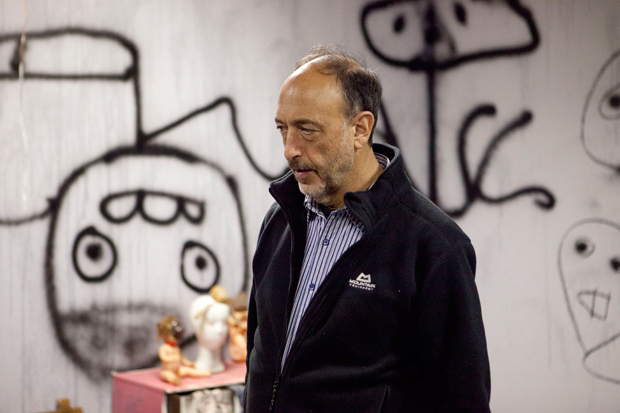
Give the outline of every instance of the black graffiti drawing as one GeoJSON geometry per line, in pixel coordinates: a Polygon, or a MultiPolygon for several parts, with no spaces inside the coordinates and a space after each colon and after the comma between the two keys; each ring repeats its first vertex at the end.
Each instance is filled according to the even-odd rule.
{"type": "Polygon", "coordinates": [[[72,260],[73,266],[80,278],[87,282],[99,282],[105,280],[114,270],[116,266],[118,255],[114,242],[111,239],[100,232],[93,226],[89,226],[78,233],[73,244],[72,255],[72,260]]]}
{"type": "Polygon", "coordinates": [[[586,100],[581,123],[581,137],[584,148],[589,157],[597,163],[612,170],[616,173],[620,173],[620,49],[607,60],[598,73],[586,100]]]}
{"type": "Polygon", "coordinates": [[[208,293],[215,284],[218,284],[220,277],[220,266],[216,255],[207,246],[195,241],[187,241],[183,247],[181,261],[181,274],[183,282],[190,288],[196,292],[204,294],[208,293]]]}
{"type": "MultiPolygon", "coordinates": [[[[122,370],[152,366],[158,361],[154,327],[162,316],[169,314],[186,319],[184,304],[198,293],[207,293],[215,283],[229,284],[231,294],[247,291],[249,279],[247,235],[241,199],[236,178],[227,174],[221,166],[177,147],[156,143],[156,137],[221,106],[229,107],[230,121],[237,141],[256,173],[269,181],[282,175],[269,174],[257,165],[247,148],[238,126],[236,108],[232,98],[224,96],[152,132],[143,131],[142,122],[138,48],[130,40],[114,32],[70,27],[61,29],[27,33],[26,51],[32,43],[55,39],[85,38],[113,44],[129,53],[130,64],[121,73],[58,73],[29,71],[25,64],[24,81],[81,82],[125,82],[131,85],[135,104],[135,144],[114,148],[74,169],[62,183],[46,209],[27,217],[0,218],[0,226],[24,225],[39,219],[49,219],[44,268],[47,304],[57,340],[65,353],[93,380],[108,379],[110,370],[122,370]],[[148,276],[160,272],[159,263],[165,254],[171,254],[179,264],[170,270],[185,288],[163,286],[161,278],[150,280],[148,276]],[[92,186],[91,182],[106,182],[105,187],[92,186]]],[[[0,45],[13,43],[15,52],[8,71],[0,71],[0,81],[18,82],[20,33],[0,35],[0,45]]],[[[180,345],[185,346],[195,341],[193,336],[185,339],[180,345]]]]}
{"type": "Polygon", "coordinates": [[[205,214],[205,203],[202,201],[181,196],[176,196],[162,192],[139,190],[127,191],[109,195],[102,200],[100,204],[100,212],[109,222],[120,223],[128,221],[137,213],[146,221],[158,225],[168,225],[174,222],[182,215],[191,222],[197,224],[203,221],[205,214]],[[158,197],[167,199],[175,205],[174,212],[168,216],[163,218],[151,215],[145,208],[145,202],[149,199],[158,197]],[[111,204],[125,201],[127,198],[133,207],[119,216],[112,211],[111,204]],[[192,206],[194,210],[192,215],[192,206]]]}
{"type": "Polygon", "coordinates": [[[576,333],[578,341],[584,353],[583,362],[584,367],[593,377],[620,385],[620,224],[604,219],[585,219],[574,224],[568,229],[561,242],[558,257],[558,266],[568,311],[576,333]]]}
{"type": "MultiPolygon", "coordinates": [[[[530,53],[536,49],[541,41],[532,12],[517,0],[451,0],[443,2],[428,0],[390,0],[371,2],[364,6],[361,13],[361,26],[365,41],[372,53],[388,65],[407,69],[413,73],[423,73],[426,81],[428,132],[428,197],[452,216],[459,217],[465,214],[476,200],[492,204],[499,204],[524,196],[533,196],[535,204],[542,209],[552,209],[555,203],[555,197],[549,190],[541,186],[528,186],[500,196],[491,196],[483,190],[483,181],[488,167],[500,145],[516,131],[522,129],[532,121],[533,115],[530,110],[523,110],[495,134],[486,148],[481,160],[475,168],[471,168],[467,155],[468,135],[473,124],[481,118],[495,116],[498,108],[492,103],[482,103],[467,114],[458,132],[457,154],[465,199],[461,206],[453,209],[446,208],[440,197],[438,185],[437,101],[436,96],[439,77],[445,73],[467,63],[491,59],[497,59],[530,53]],[[447,22],[450,17],[456,26],[466,29],[471,15],[467,9],[474,6],[483,8],[502,7],[510,11],[512,17],[522,20],[527,29],[528,39],[504,45],[493,44],[492,37],[489,44],[481,46],[476,45],[461,51],[458,38],[450,32],[447,22]],[[379,25],[373,25],[371,19],[381,16],[379,25]]],[[[383,101],[380,115],[383,120],[384,130],[378,132],[387,142],[400,147],[404,138],[396,134],[385,103],[383,101]]],[[[418,188],[412,174],[408,172],[414,186],[418,188]]]]}
{"type": "MultiPolygon", "coordinates": [[[[77,169],[63,182],[54,201],[46,246],[45,274],[48,304],[57,336],[62,346],[76,363],[95,378],[105,378],[109,371],[150,366],[155,362],[156,346],[152,336],[144,331],[164,315],[172,313],[185,320],[182,304],[198,293],[205,293],[222,278],[221,256],[227,246],[240,251],[235,257],[243,261],[242,283],[237,283],[237,290],[246,290],[248,281],[246,237],[240,199],[234,178],[227,176],[220,167],[184,151],[151,143],[140,149],[133,147],[119,148],[77,169]],[[170,249],[170,258],[178,257],[177,278],[188,288],[169,297],[150,298],[161,288],[154,288],[150,294],[131,294],[122,299],[123,292],[133,285],[128,275],[157,273],[158,260],[163,260],[160,244],[164,244],[163,253],[170,249]],[[170,184],[147,176],[157,169],[169,170],[181,175],[182,180],[193,178],[196,194],[204,193],[204,199],[194,201],[205,206],[202,220],[199,207],[191,214],[181,214],[172,179],[170,184]],[[155,199],[169,203],[169,208],[148,210],[147,202],[141,203],[140,213],[136,213],[137,195],[124,208],[109,212],[113,207],[111,200],[123,200],[106,194],[127,194],[134,185],[117,179],[129,172],[134,177],[144,171],[139,180],[141,184],[156,191],[142,189],[133,193],[159,194],[155,199]],[[213,222],[222,219],[231,232],[240,232],[237,243],[218,243],[218,238],[204,239],[203,231],[216,233],[213,222]],[[101,175],[119,182],[118,188],[89,188],[92,199],[82,199],[83,188],[101,175]],[[134,244],[142,245],[141,254],[154,263],[130,264],[135,260],[130,251],[134,244]],[[115,293],[112,300],[99,300],[97,294],[111,288],[115,293]],[[67,274],[77,274],[80,279],[94,285],[94,290],[86,289],[67,274]],[[79,304],[67,291],[80,291],[79,304]],[[183,225],[185,239],[173,230],[183,225]],[[102,203],[108,212],[107,216],[101,213],[102,203]],[[196,176],[204,176],[203,183],[196,180],[196,176]],[[211,194],[206,190],[210,185],[215,191],[211,194]],[[71,263],[64,258],[71,253],[71,263]],[[137,238],[136,230],[145,235],[137,238]],[[76,234],[72,239],[66,234],[76,234]]],[[[160,284],[161,274],[153,282],[160,284]]],[[[227,277],[236,275],[228,271],[227,277]]],[[[169,282],[174,285],[174,275],[169,282]]]]}

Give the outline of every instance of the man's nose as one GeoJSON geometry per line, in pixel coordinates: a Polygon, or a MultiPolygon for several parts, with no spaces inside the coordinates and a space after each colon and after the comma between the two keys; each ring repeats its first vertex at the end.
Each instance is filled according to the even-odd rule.
{"type": "Polygon", "coordinates": [[[284,145],[284,155],[288,162],[289,161],[297,157],[301,156],[302,152],[300,144],[301,144],[300,139],[294,131],[288,130],[285,136],[283,141],[284,145]]]}

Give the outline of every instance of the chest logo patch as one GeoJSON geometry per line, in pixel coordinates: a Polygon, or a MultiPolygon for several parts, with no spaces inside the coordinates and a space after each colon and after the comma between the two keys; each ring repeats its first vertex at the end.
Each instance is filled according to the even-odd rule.
{"type": "Polygon", "coordinates": [[[371,276],[366,274],[362,273],[355,279],[350,279],[348,284],[352,287],[370,291],[372,291],[375,289],[376,285],[372,283],[371,276]]]}

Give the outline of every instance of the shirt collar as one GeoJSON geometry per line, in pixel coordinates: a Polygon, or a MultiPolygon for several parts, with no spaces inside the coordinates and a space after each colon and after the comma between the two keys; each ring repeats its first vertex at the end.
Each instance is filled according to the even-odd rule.
{"type": "Polygon", "coordinates": [[[376,152],[374,152],[375,157],[383,170],[388,169],[386,168],[390,165],[391,161],[386,155],[376,152]]]}
{"type": "Polygon", "coordinates": [[[307,210],[312,212],[318,215],[323,213],[321,212],[317,202],[312,198],[308,195],[306,195],[304,201],[304,205],[307,210]]]}

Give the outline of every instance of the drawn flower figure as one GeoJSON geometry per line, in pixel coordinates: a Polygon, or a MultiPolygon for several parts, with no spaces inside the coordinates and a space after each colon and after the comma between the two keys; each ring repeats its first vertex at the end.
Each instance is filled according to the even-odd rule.
{"type": "MultiPolygon", "coordinates": [[[[517,0],[489,0],[485,1],[463,0],[390,0],[371,2],[363,8],[361,18],[362,29],[367,45],[376,56],[389,65],[407,69],[412,72],[424,74],[426,82],[428,127],[428,197],[443,208],[438,185],[439,165],[439,146],[437,140],[437,91],[440,75],[463,64],[483,60],[514,56],[532,52],[539,44],[539,35],[532,13],[517,0]]],[[[469,129],[479,117],[496,115],[496,107],[491,104],[481,104],[466,116],[459,130],[457,148],[460,172],[465,194],[465,202],[459,207],[446,211],[455,216],[461,216],[468,210],[472,203],[478,199],[488,203],[501,203],[525,195],[534,195],[536,204],[542,208],[548,209],[553,207],[555,200],[552,194],[544,188],[533,186],[522,188],[501,196],[491,196],[483,192],[482,181],[494,153],[502,142],[515,130],[528,124],[532,118],[531,112],[525,110],[497,132],[485,149],[483,157],[471,173],[466,148],[469,129]]],[[[386,105],[382,104],[381,113],[385,130],[383,134],[386,141],[397,146],[404,141],[394,131],[386,105]]]]}
{"type": "Polygon", "coordinates": [[[588,95],[584,109],[582,120],[582,141],[587,154],[596,162],[620,173],[620,50],[613,54],[600,70],[588,95]]]}
{"type": "Polygon", "coordinates": [[[620,224],[600,219],[590,219],[578,222],[569,229],[562,240],[559,253],[559,268],[566,301],[571,319],[574,325],[578,340],[584,352],[584,366],[589,373],[596,377],[620,385],[620,224]]]}

